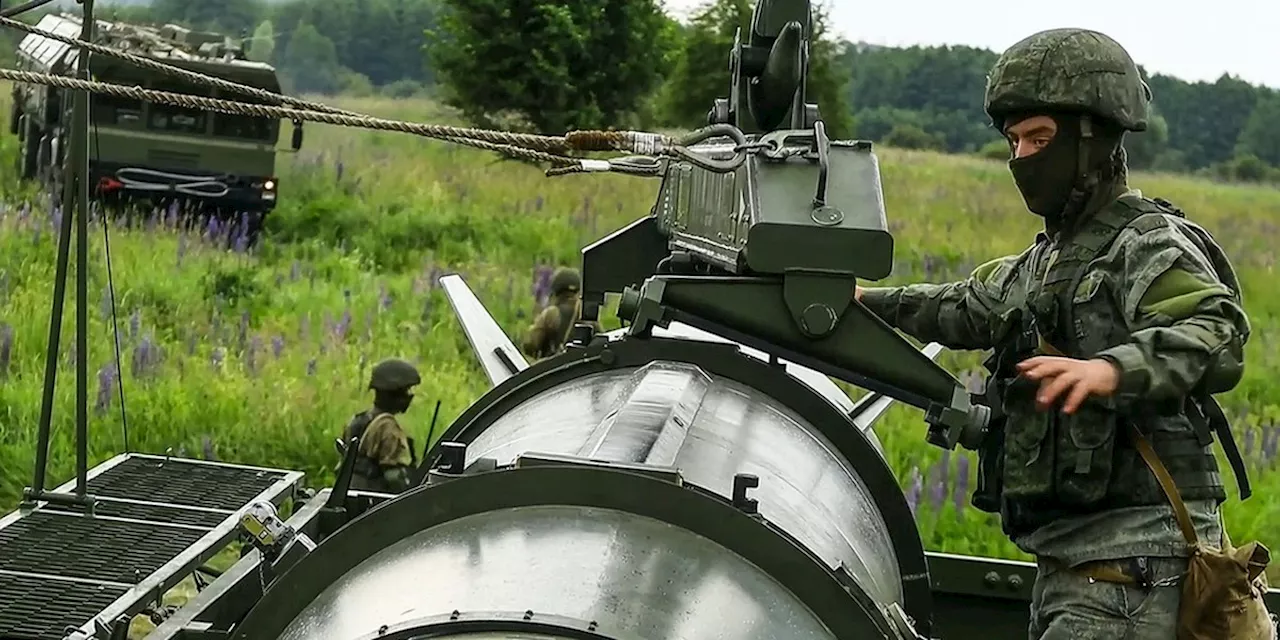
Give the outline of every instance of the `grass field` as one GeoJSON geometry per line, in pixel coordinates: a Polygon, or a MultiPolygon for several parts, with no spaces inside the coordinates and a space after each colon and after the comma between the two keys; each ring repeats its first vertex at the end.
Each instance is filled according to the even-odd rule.
{"type": "MultiPolygon", "coordinates": [[[[488,388],[434,279],[446,272],[460,272],[509,333],[519,336],[535,313],[553,265],[576,263],[579,247],[648,212],[658,181],[609,174],[546,179],[538,168],[495,160],[491,154],[403,135],[311,126],[303,153],[280,160],[281,206],[269,219],[267,237],[252,253],[223,250],[214,230],[179,234],[161,214],[130,229],[112,227],[111,249],[124,371],[116,374],[101,227],[93,230],[89,354],[73,353],[73,305],[68,302],[55,414],[51,481],[72,477],[74,357],[89,358],[92,464],[121,451],[123,443],[117,384],[124,384],[132,449],[302,469],[316,487],[329,483],[336,460],[332,441],[349,418],[371,400],[364,388],[370,364],[386,356],[404,356],[421,365],[425,380],[405,423],[419,443],[425,442],[433,404],[442,401],[440,430],[488,388]]],[[[1177,203],[1222,240],[1242,277],[1253,328],[1244,383],[1223,398],[1250,459],[1256,495],[1246,504],[1231,500],[1225,510],[1234,540],[1259,539],[1276,549],[1280,477],[1273,470],[1280,400],[1270,381],[1280,373],[1280,296],[1273,295],[1280,191],[1209,183],[1162,175],[1136,175],[1133,185],[1177,203]]],[[[880,149],[885,195],[898,249],[892,282],[955,280],[988,258],[1017,251],[1031,241],[1037,221],[1025,211],[1002,162],[880,149]]],[[[55,217],[14,180],[15,139],[0,135],[0,189],[5,201],[0,227],[0,508],[12,509],[31,476],[56,249],[55,217]]],[[[877,428],[893,467],[914,506],[927,549],[1019,559],[993,517],[966,506],[976,466],[967,454],[945,455],[924,443],[922,415],[915,409],[894,407],[877,428]]],[[[428,103],[344,99],[343,108],[434,122],[449,120],[428,103]]],[[[976,370],[979,354],[944,354],[942,362],[960,376],[976,370]]]]}

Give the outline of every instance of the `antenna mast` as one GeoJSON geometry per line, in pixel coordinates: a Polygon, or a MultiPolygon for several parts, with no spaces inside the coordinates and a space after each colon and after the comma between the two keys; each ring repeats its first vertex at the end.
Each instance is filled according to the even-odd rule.
{"type": "MultiPolygon", "coordinates": [[[[88,351],[87,272],[88,268],[89,138],[90,101],[88,91],[75,91],[68,149],[64,171],[65,180],[60,206],[62,210],[54,290],[33,484],[23,491],[23,507],[29,507],[40,501],[82,506],[91,511],[97,499],[87,494],[88,351]],[[76,486],[73,494],[56,493],[45,489],[54,394],[55,390],[73,217],[77,236],[75,365],[76,369],[76,486]]],[[[83,7],[80,41],[91,42],[95,25],[93,0],[77,0],[83,7]]],[[[90,81],[88,49],[78,48],[75,70],[81,79],[90,81]]]]}

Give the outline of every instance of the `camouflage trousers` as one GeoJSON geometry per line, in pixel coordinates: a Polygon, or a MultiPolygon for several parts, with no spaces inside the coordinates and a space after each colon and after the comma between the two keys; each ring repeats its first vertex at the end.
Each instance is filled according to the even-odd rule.
{"type": "Polygon", "coordinates": [[[1152,586],[1145,588],[1135,585],[1098,581],[1043,561],[1039,562],[1037,579],[1033,589],[1028,640],[1173,640],[1176,634],[1182,577],[1188,569],[1188,558],[1148,558],[1148,564],[1152,586]]]}

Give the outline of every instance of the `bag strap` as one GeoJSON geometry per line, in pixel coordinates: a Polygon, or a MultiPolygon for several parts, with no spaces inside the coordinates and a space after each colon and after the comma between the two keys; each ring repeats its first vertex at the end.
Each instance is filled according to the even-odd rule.
{"type": "Polygon", "coordinates": [[[1154,474],[1162,490],[1172,505],[1176,521],[1188,545],[1193,548],[1199,545],[1198,537],[1185,504],[1170,473],[1160,460],[1151,444],[1132,422],[1128,422],[1128,427],[1135,446],[1146,464],[1154,474]]]}
{"type": "Polygon", "coordinates": [[[580,314],[581,310],[581,298],[576,296],[572,315],[565,321],[566,327],[561,338],[560,343],[562,346],[566,344],[580,314]]]}

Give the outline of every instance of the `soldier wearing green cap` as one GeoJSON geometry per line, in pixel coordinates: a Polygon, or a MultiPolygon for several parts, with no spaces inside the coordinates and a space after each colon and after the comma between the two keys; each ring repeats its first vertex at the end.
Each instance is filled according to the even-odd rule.
{"type": "Polygon", "coordinates": [[[412,388],[422,382],[419,373],[413,365],[398,359],[387,359],[373,366],[368,387],[374,391],[373,407],[354,416],[343,431],[343,442],[348,444],[353,437],[359,438],[354,471],[351,485],[352,489],[390,493],[399,493],[409,488],[409,472],[416,462],[412,441],[398,423],[395,416],[408,410],[413,400],[412,388]]]}
{"type": "Polygon", "coordinates": [[[1038,561],[1029,632],[1030,639],[1085,638],[1167,639],[1175,637],[1181,595],[1179,581],[1188,568],[1190,535],[1216,548],[1224,535],[1218,507],[1227,497],[1211,445],[1216,432],[1247,498],[1247,481],[1226,422],[1212,395],[1234,389],[1243,374],[1243,349],[1250,332],[1234,270],[1217,241],[1172,204],[1128,187],[1123,136],[1147,129],[1152,94],[1126,50],[1107,35],[1084,29],[1055,29],[1031,35],[1003,52],[989,75],[984,108],[1010,148],[1009,169],[1029,211],[1043,220],[1043,229],[1024,252],[986,262],[960,282],[857,289],[854,295],[874,314],[921,341],[934,341],[953,349],[992,350],[986,394],[994,416],[986,430],[961,441],[979,454],[979,482],[972,498],[974,507],[1000,515],[1005,533],[1038,561]]]}
{"type": "Polygon", "coordinates": [[[528,330],[521,349],[529,356],[540,359],[552,356],[560,352],[563,348],[573,327],[580,317],[581,307],[581,277],[577,270],[569,268],[560,268],[553,275],[551,282],[551,300],[547,307],[542,310],[528,330]]]}

